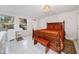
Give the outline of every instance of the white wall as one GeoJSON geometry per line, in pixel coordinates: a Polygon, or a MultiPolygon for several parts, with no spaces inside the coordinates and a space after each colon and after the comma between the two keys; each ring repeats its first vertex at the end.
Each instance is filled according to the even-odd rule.
{"type": "Polygon", "coordinates": [[[66,38],[73,39],[77,39],[77,12],[75,11],[69,11],[71,12],[67,12],[59,14],[58,14],[48,17],[44,18],[40,20],[40,28],[46,28],[46,23],[49,22],[63,22],[61,21],[65,20],[65,26],[66,38]]]}
{"type": "MultiPolygon", "coordinates": [[[[37,18],[23,17],[27,19],[27,30],[25,30],[30,32],[28,33],[30,33],[32,29],[37,29],[38,27],[38,23],[39,19],[37,18]],[[32,20],[35,19],[37,21],[32,20]]],[[[14,21],[15,19],[15,30],[22,30],[19,26],[19,19],[20,15],[19,17],[15,17],[14,21]]]]}
{"type": "MultiPolygon", "coordinates": [[[[70,11],[70,12],[61,13],[61,14],[53,15],[49,17],[43,18],[43,19],[40,19],[40,21],[39,21],[39,25],[35,26],[35,27],[38,27],[39,26],[40,28],[46,28],[46,24],[48,22],[62,21],[65,20],[65,22],[66,24],[65,24],[66,37],[71,39],[76,39],[77,38],[77,34],[76,33],[77,32],[77,26],[76,26],[77,24],[76,23],[77,22],[77,16],[76,16],[77,14],[76,14],[76,11],[70,11]]],[[[34,24],[34,22],[31,21],[33,18],[30,18],[30,16],[28,17],[24,13],[19,14],[19,12],[18,13],[13,12],[15,10],[11,11],[7,9],[0,9],[0,14],[3,14],[3,15],[10,15],[15,17],[22,16],[24,15],[24,17],[26,17],[27,18],[27,24],[28,26],[27,26],[27,31],[31,32],[32,28],[34,24]],[[13,12],[13,14],[11,13],[10,12],[13,12]],[[10,11],[10,12],[7,12],[7,11],[10,11]],[[32,24],[33,24],[33,25],[32,24]]],[[[15,23],[17,24],[15,25],[16,27],[15,28],[18,29],[18,25],[17,25],[18,23],[16,21],[19,21],[15,18],[15,23]]],[[[35,25],[36,25],[36,22],[35,25]]]]}
{"type": "MultiPolygon", "coordinates": [[[[0,7],[1,8],[0,11],[0,15],[4,15],[13,16],[14,18],[14,25],[15,23],[14,28],[15,28],[13,32],[19,30],[21,30],[21,28],[19,28],[19,22],[18,18],[21,17],[23,17],[27,19],[27,28],[26,33],[32,33],[32,28],[35,27],[36,28],[37,27],[37,23],[36,22],[32,22],[32,19],[34,19],[32,16],[26,16],[30,13],[28,11],[28,13],[24,11],[22,12],[17,12],[19,11],[19,10],[13,11],[15,10],[11,8],[6,8],[8,7],[4,8],[6,7],[0,7]]],[[[14,34],[12,33],[9,31],[10,34],[14,34]]],[[[9,36],[12,37],[12,35],[9,36]]],[[[26,9],[22,9],[23,10],[24,10],[26,9]]],[[[20,9],[20,11],[22,10],[20,9]]],[[[36,19],[38,18],[34,18],[36,19]]],[[[11,29],[11,31],[12,31],[12,30],[11,29]]]]}
{"type": "Polygon", "coordinates": [[[29,30],[31,20],[30,22],[30,18],[26,17],[15,16],[14,19],[15,27],[14,25],[16,31],[17,30],[22,30],[19,26],[19,20],[20,22],[19,18],[26,18],[27,20],[27,30],[29,30]]]}
{"type": "Polygon", "coordinates": [[[78,28],[78,34],[77,32],[78,36],[77,34],[78,40],[78,44],[79,42],[79,7],[77,11],[78,18],[77,22],[78,26],[77,24],[78,28]]]}
{"type": "Polygon", "coordinates": [[[20,31],[20,34],[23,36],[32,35],[32,31],[33,29],[37,29],[38,27],[38,19],[37,18],[33,18],[29,17],[31,18],[27,17],[26,17],[16,16],[14,20],[15,20],[14,24],[15,22],[15,27],[14,25],[15,29],[13,30],[18,31],[20,31]],[[22,18],[26,18],[27,20],[27,30],[22,30],[19,26],[19,18],[21,17],[22,18]],[[35,21],[34,22],[34,20],[35,20],[35,21]]]}

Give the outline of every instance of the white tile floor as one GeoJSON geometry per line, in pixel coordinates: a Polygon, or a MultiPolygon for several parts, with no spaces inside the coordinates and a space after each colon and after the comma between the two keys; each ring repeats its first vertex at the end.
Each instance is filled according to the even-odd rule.
{"type": "MultiPolygon", "coordinates": [[[[17,42],[16,40],[12,41],[9,41],[9,43],[6,49],[6,54],[45,54],[45,47],[42,45],[38,43],[39,44],[35,45],[34,46],[33,41],[31,36],[28,36],[23,39],[25,40],[19,41],[17,42]]],[[[58,54],[52,50],[48,50],[50,51],[46,54],[58,54]]],[[[62,54],[64,54],[63,51],[62,54]]],[[[79,50],[78,49],[78,51],[79,51],[79,50]]]]}

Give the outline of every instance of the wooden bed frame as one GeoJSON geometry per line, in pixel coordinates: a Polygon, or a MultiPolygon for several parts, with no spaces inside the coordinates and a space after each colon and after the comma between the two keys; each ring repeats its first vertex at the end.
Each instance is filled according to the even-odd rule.
{"type": "Polygon", "coordinates": [[[34,45],[38,43],[39,43],[45,46],[46,47],[45,52],[46,54],[49,50],[50,49],[51,49],[57,52],[57,53],[61,53],[62,49],[63,51],[64,46],[65,32],[65,21],[61,22],[57,22],[51,23],[47,23],[47,28],[45,29],[37,30],[33,30],[33,36],[32,36],[34,40],[34,45]]]}

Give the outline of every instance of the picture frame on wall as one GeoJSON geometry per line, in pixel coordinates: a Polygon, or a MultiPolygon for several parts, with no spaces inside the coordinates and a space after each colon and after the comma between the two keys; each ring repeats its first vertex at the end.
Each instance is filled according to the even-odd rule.
{"type": "Polygon", "coordinates": [[[27,19],[25,18],[19,18],[19,27],[23,30],[27,30],[27,19]]]}
{"type": "Polygon", "coordinates": [[[0,31],[7,31],[9,29],[14,29],[14,17],[13,16],[1,15],[0,16],[0,31]]]}

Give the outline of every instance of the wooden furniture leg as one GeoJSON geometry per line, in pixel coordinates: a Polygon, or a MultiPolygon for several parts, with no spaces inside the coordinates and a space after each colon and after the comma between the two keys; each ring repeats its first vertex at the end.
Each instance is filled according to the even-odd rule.
{"type": "Polygon", "coordinates": [[[49,50],[49,49],[50,48],[46,47],[45,51],[46,55],[47,53],[49,50]]]}
{"type": "Polygon", "coordinates": [[[57,53],[60,54],[61,54],[61,50],[60,52],[57,53]]]}
{"type": "Polygon", "coordinates": [[[35,41],[34,39],[34,45],[38,44],[37,43],[36,39],[35,41]]]}

